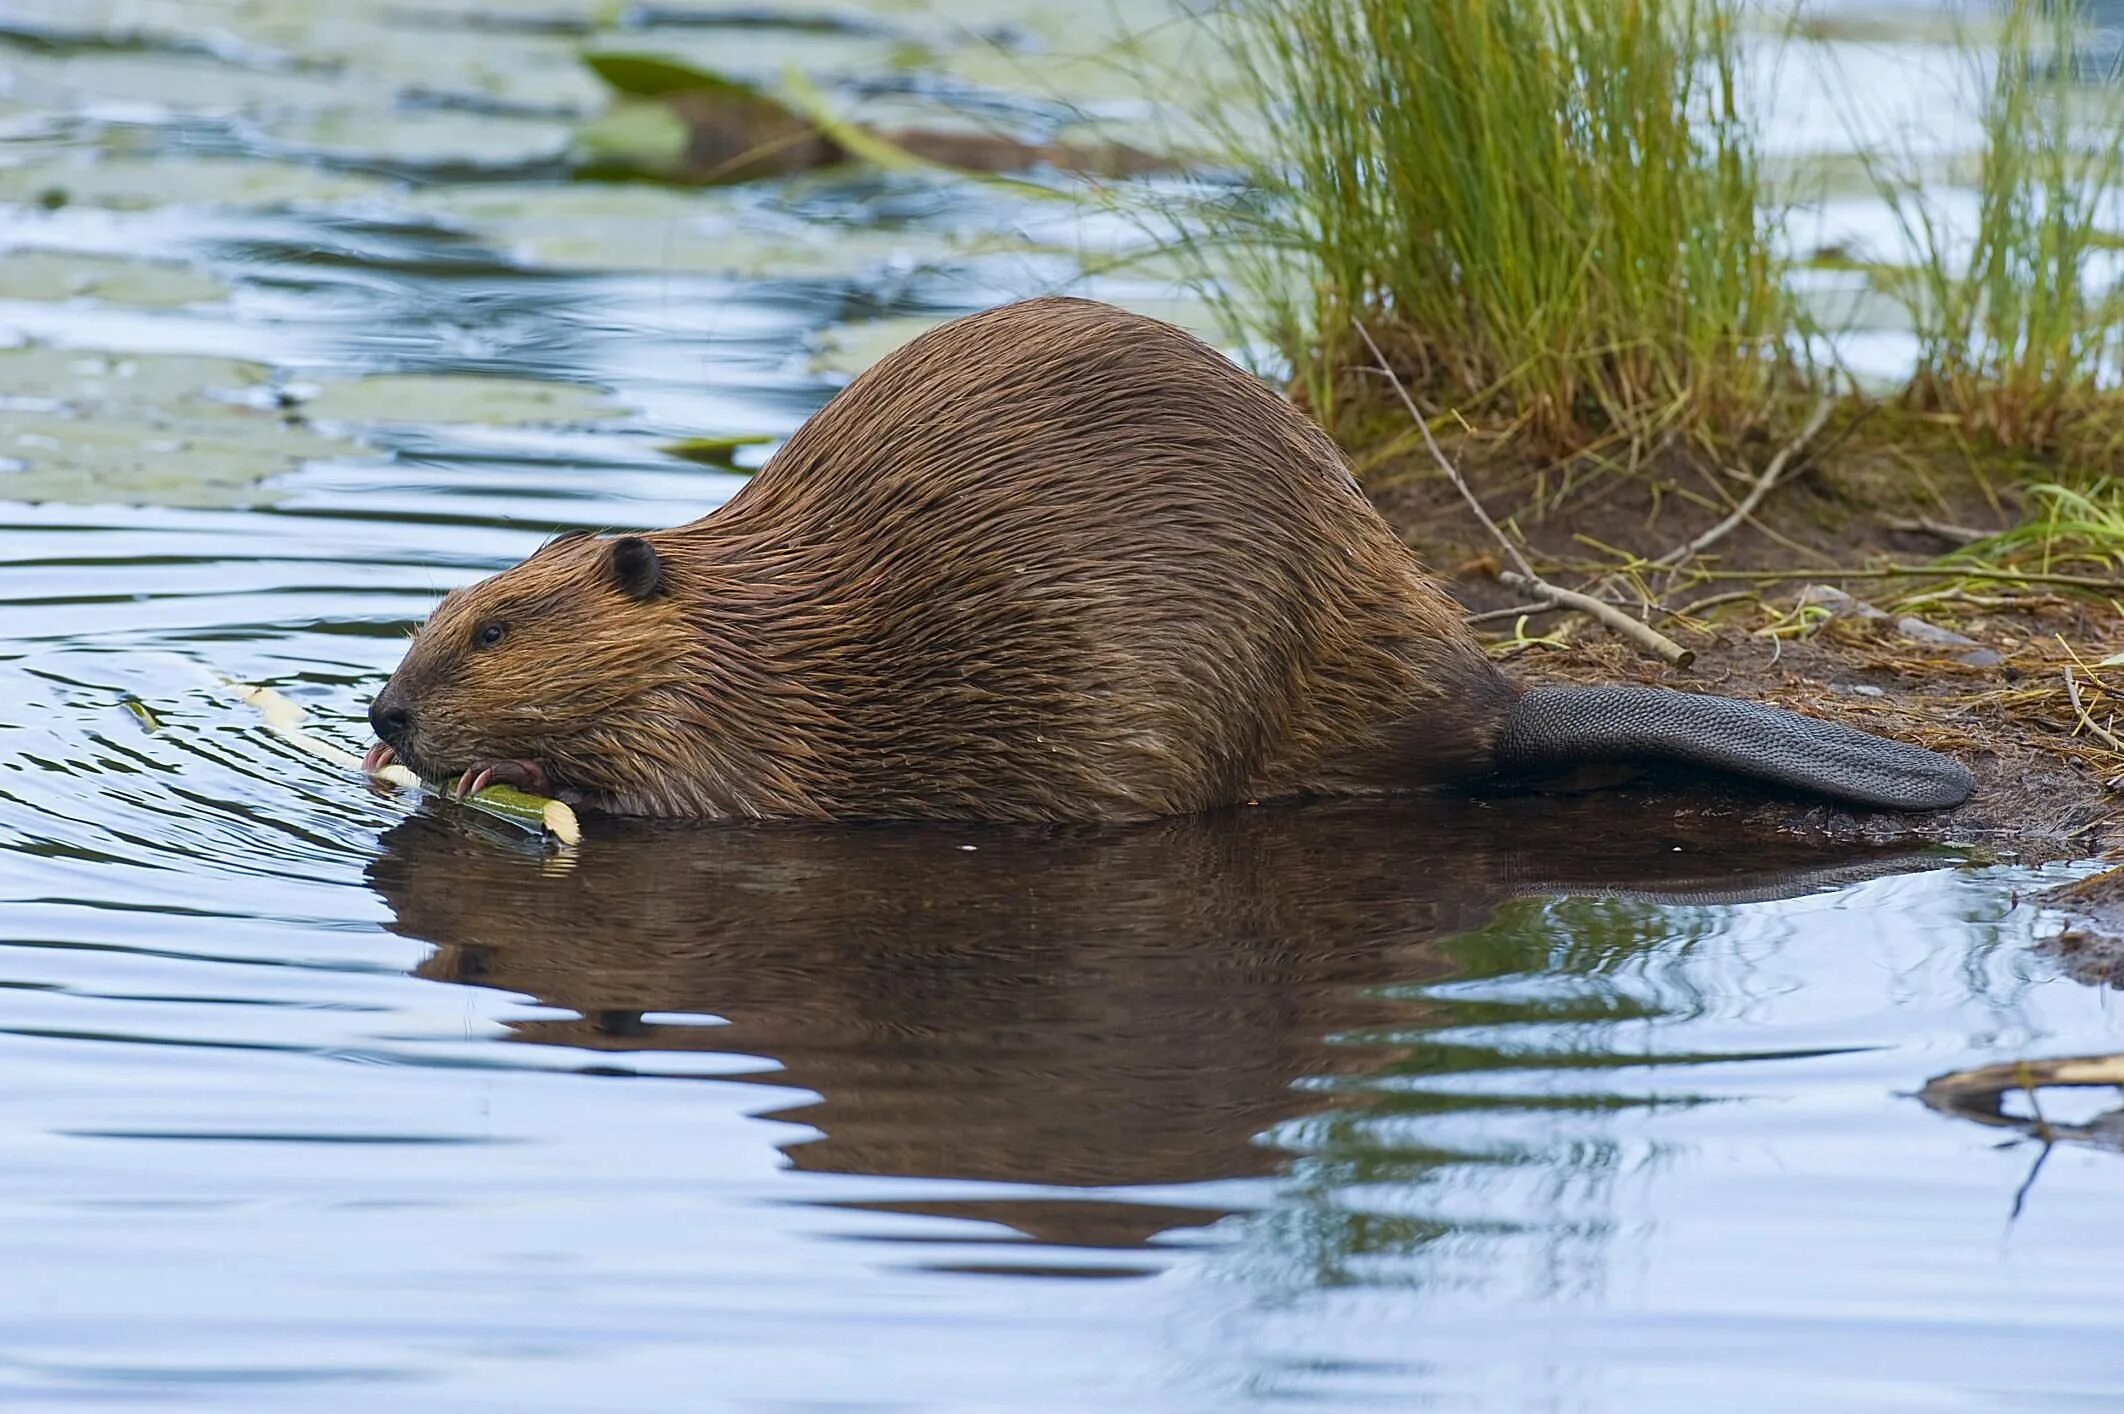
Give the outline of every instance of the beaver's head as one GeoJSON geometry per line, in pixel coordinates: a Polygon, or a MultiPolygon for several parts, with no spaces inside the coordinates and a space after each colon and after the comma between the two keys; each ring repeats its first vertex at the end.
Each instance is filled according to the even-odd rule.
{"type": "Polygon", "coordinates": [[[554,540],[517,567],[449,594],[417,634],[401,665],[370,707],[370,722],[385,746],[371,752],[371,764],[396,758],[430,781],[458,780],[467,793],[486,783],[507,783],[538,792],[591,800],[629,789],[628,768],[641,751],[640,723],[654,717],[653,699],[680,678],[688,640],[682,612],[668,586],[669,567],[649,537],[630,536],[603,541],[578,532],[554,540]]]}

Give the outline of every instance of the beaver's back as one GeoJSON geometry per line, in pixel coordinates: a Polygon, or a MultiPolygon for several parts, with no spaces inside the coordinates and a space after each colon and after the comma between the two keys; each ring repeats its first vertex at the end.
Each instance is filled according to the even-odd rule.
{"type": "Polygon", "coordinates": [[[728,507],[682,532],[712,558],[783,586],[781,662],[836,723],[831,813],[1111,816],[1170,813],[1307,787],[1379,786],[1382,752],[1422,777],[1450,778],[1483,756],[1509,693],[1461,627],[1458,612],[1371,509],[1333,444],[1289,404],[1200,342],[1167,325],[1087,301],[1045,298],[957,321],[923,335],[862,375],[806,424],[728,507]]]}

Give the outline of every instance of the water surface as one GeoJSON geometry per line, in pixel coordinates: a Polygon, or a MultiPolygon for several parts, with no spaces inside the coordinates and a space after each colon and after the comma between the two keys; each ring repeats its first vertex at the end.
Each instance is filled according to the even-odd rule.
{"type": "MultiPolygon", "coordinates": [[[[600,828],[572,855],[447,809],[380,795],[267,737],[223,681],[273,682],[344,739],[438,592],[515,561],[556,529],[665,525],[699,515],[741,483],[660,450],[685,434],[784,434],[864,361],[925,324],[1015,295],[1067,286],[1194,318],[1125,219],[927,179],[844,173],[707,194],[566,182],[569,135],[602,106],[574,51],[596,37],[596,7],[15,3],[0,22],[0,1075],[0,1399],[26,1408],[423,1409],[1679,1410],[2124,1408],[2124,1158],[2096,1143],[2057,1147],[1931,1112],[1912,1092],[1958,1065],[2120,1048],[2115,1007],[2035,947],[2052,926],[2025,896],[2071,867],[1776,851],[1647,796],[1263,809],[1123,830],[600,828]]],[[[795,61],[851,105],[944,104],[1037,134],[1156,111],[1107,41],[1162,11],[979,5],[629,10],[609,39],[770,76],[795,61]]]]}

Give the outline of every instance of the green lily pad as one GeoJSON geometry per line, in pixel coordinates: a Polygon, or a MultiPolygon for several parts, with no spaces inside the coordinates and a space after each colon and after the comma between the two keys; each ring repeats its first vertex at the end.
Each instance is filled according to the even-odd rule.
{"type": "Polygon", "coordinates": [[[939,261],[986,254],[1019,253],[1035,247],[1015,232],[954,234],[790,223],[765,217],[718,188],[676,189],[639,183],[488,184],[424,190],[420,197],[425,208],[460,222],[525,261],[551,269],[648,272],[663,276],[706,274],[751,278],[856,277],[880,265],[928,255],[939,261]]]}
{"type": "Polygon", "coordinates": [[[322,422],[511,425],[574,424],[604,419],[618,411],[602,392],[577,384],[472,375],[375,375],[326,385],[306,406],[306,413],[322,422]]]}
{"type": "Polygon", "coordinates": [[[551,120],[444,110],[393,113],[364,108],[325,109],[273,127],[273,136],[347,158],[432,164],[456,163],[487,167],[520,165],[558,157],[567,150],[572,136],[571,125],[551,120]]]}
{"type": "Polygon", "coordinates": [[[236,361],[195,356],[90,354],[33,346],[0,352],[0,397],[17,402],[0,422],[0,497],[8,500],[222,507],[254,504],[269,498],[259,484],[310,459],[347,455],[359,445],[287,421],[281,413],[236,400],[244,390],[266,382],[266,369],[236,361]]]}
{"type": "Polygon", "coordinates": [[[670,107],[659,101],[618,99],[604,112],[576,127],[572,142],[573,163],[592,173],[637,172],[646,175],[674,171],[683,161],[691,137],[687,123],[670,107]]]}
{"type": "Polygon", "coordinates": [[[945,321],[939,319],[903,316],[833,326],[820,332],[809,365],[815,373],[836,373],[852,377],[922,333],[945,321]]]}
{"type": "MultiPolygon", "coordinates": [[[[327,12],[316,25],[287,34],[284,46],[308,61],[339,74],[362,106],[389,110],[408,92],[452,99],[472,109],[512,105],[555,112],[590,108],[601,98],[601,86],[578,63],[575,38],[559,34],[500,32],[489,26],[467,27],[422,23],[409,30],[410,11],[396,4],[341,4],[316,7],[327,12]]],[[[421,6],[421,21],[437,19],[430,6],[421,6]]],[[[286,0],[259,9],[293,9],[286,0]]]]}
{"type": "Polygon", "coordinates": [[[334,81],[324,74],[239,66],[203,55],[150,50],[78,50],[47,53],[13,50],[8,53],[13,96],[48,110],[69,111],[97,101],[139,102],[147,95],[155,105],[172,110],[215,113],[281,111],[323,105],[334,100],[334,81]]]}
{"type": "Polygon", "coordinates": [[[30,345],[0,351],[0,397],[25,401],[63,403],[85,410],[163,406],[216,393],[231,399],[270,383],[270,371],[261,365],[213,356],[159,354],[121,355],[30,345]]]}
{"type": "Polygon", "coordinates": [[[0,299],[59,300],[89,297],[108,303],[148,307],[173,307],[219,300],[227,294],[225,285],[181,265],[52,251],[15,251],[0,256],[0,299]]]}
{"type": "Polygon", "coordinates": [[[47,204],[55,197],[63,203],[126,210],[150,210],[172,205],[268,207],[338,203],[372,199],[396,189],[396,183],[366,176],[330,172],[313,165],[223,158],[184,158],[171,154],[146,157],[95,152],[65,151],[0,169],[0,203],[47,204]]]}

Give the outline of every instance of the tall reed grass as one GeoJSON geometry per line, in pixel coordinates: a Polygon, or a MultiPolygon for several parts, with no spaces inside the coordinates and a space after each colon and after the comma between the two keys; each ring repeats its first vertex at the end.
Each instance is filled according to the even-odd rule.
{"type": "Polygon", "coordinates": [[[1256,195],[1211,224],[1251,329],[1278,345],[1315,412],[1333,427],[1361,393],[1352,373],[1369,359],[1353,326],[1363,321],[1421,397],[1482,427],[1509,431],[1544,450],[1642,453],[1669,440],[1726,438],[1760,419],[1786,366],[1795,314],[1773,252],[1775,216],[1763,194],[1753,129],[1739,98],[1736,14],[1730,0],[1235,0],[1224,32],[1241,74],[1240,97],[1223,124],[1256,195]]]}
{"type": "MultiPolygon", "coordinates": [[[[1742,31],[1741,0],[1227,0],[1222,32],[1240,78],[1214,119],[1242,172],[1244,196],[1216,208],[1198,247],[1213,251],[1237,332],[1278,349],[1310,407],[1349,442],[1375,442],[1385,398],[1356,327],[1370,329],[1431,412],[1449,413],[1538,457],[1588,455],[1630,463],[1673,444],[1713,448],[1780,415],[1812,377],[1798,351],[1818,346],[1783,262],[1785,212],[1762,177],[1759,121],[1743,92],[1744,55],[1780,43],[1774,30],[1742,31]]],[[[2089,0],[2002,0],[1989,28],[1961,32],[1966,91],[1924,95],[1929,114],[1950,106],[1977,119],[1971,178],[1947,183],[1876,149],[1858,152],[1901,248],[1869,253],[1874,280],[1907,308],[1917,353],[1901,402],[1955,421],[1970,443],[2046,461],[2052,481],[2124,477],[2124,82],[2077,71],[2089,0]]]]}
{"type": "Polygon", "coordinates": [[[1913,264],[1878,279],[1908,308],[1919,351],[1907,399],[1921,408],[1953,414],[1965,428],[2013,449],[2060,456],[2070,469],[2110,471],[2124,442],[2124,400],[2119,397],[2120,352],[2124,352],[2124,303],[2117,223],[2124,214],[2124,97],[2112,82],[2081,82],[2073,60],[2086,16],[2083,0],[2007,0],[1995,38],[1961,46],[1983,139],[1972,190],[1947,189],[1911,176],[1880,151],[1859,154],[1896,221],[1913,264]]]}

